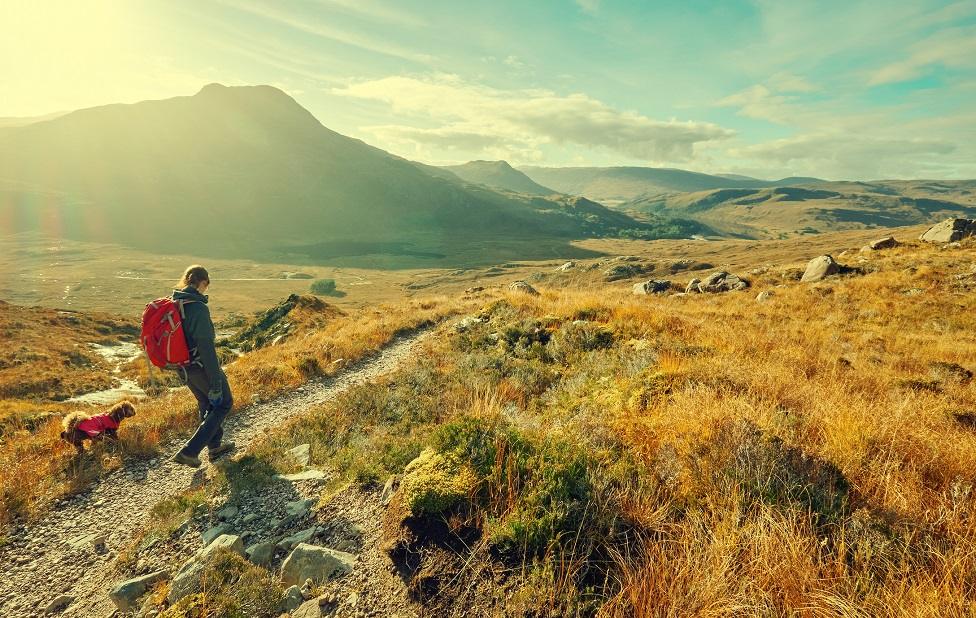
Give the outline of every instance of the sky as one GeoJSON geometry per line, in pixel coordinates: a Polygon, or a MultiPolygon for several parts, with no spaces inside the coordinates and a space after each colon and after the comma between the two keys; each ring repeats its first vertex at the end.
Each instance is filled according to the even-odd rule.
{"type": "Polygon", "coordinates": [[[433,164],[452,164],[474,159],[504,159],[515,165],[643,165],[774,178],[796,175],[838,179],[921,178],[976,178],[976,0],[953,2],[883,0],[877,2],[563,0],[470,2],[463,0],[316,0],[261,2],[257,0],[0,0],[0,117],[34,116],[92,106],[193,94],[207,83],[273,85],[285,90],[329,128],[405,157],[433,164]]]}

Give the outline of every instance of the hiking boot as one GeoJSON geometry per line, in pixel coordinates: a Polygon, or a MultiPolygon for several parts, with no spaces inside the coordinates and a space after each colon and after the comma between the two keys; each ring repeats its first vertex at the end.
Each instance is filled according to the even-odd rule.
{"type": "Polygon", "coordinates": [[[200,458],[190,456],[180,451],[172,459],[174,462],[191,467],[196,468],[200,467],[201,463],[200,458]]]}
{"type": "Polygon", "coordinates": [[[230,451],[235,448],[235,444],[232,442],[222,442],[218,447],[212,448],[208,448],[209,459],[213,460],[230,451]]]}

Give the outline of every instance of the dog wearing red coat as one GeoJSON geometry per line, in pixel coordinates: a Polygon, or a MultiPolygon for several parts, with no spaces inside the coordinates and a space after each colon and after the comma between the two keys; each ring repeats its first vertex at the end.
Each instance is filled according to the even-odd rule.
{"type": "Polygon", "coordinates": [[[62,421],[63,430],[60,435],[62,439],[76,447],[78,453],[84,452],[84,441],[99,441],[107,438],[113,441],[119,440],[117,432],[123,419],[135,416],[135,409],[131,402],[123,401],[113,406],[107,413],[92,415],[79,411],[68,414],[62,421]]]}

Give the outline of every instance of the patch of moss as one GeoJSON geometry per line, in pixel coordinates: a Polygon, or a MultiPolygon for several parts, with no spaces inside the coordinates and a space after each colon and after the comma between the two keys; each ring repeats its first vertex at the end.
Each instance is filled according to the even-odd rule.
{"type": "Polygon", "coordinates": [[[439,453],[432,449],[424,449],[417,458],[407,465],[401,484],[401,490],[404,503],[414,516],[435,515],[443,512],[466,500],[477,484],[477,477],[469,467],[453,457],[439,453]]]}

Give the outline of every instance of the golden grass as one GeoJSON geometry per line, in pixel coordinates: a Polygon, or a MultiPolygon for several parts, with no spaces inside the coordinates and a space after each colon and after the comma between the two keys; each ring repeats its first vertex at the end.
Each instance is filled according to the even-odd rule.
{"type": "MultiPolygon", "coordinates": [[[[105,469],[118,466],[121,458],[151,454],[165,436],[195,427],[198,422],[194,399],[185,388],[139,402],[137,416],[127,421],[120,433],[119,445],[98,445],[92,449],[94,454],[83,459],[75,458],[74,449],[59,439],[60,419],[55,417],[44,422],[33,432],[22,429],[5,435],[0,443],[0,524],[8,524],[16,518],[38,516],[55,499],[78,491],[105,469]]],[[[350,312],[329,322],[309,336],[295,337],[276,346],[265,348],[243,356],[225,368],[237,406],[279,394],[315,376],[335,374],[346,364],[373,353],[399,333],[438,321],[461,310],[467,301],[442,296],[350,312]]]]}

